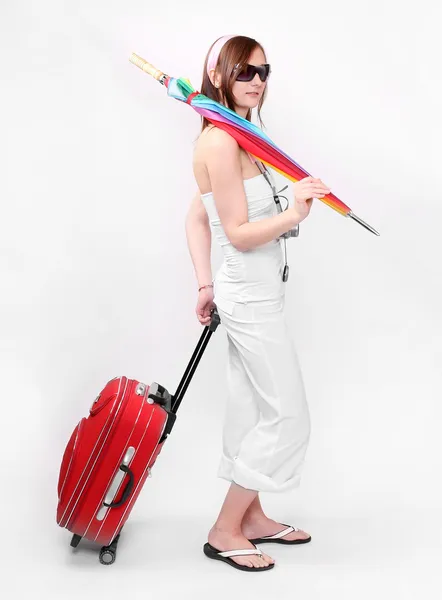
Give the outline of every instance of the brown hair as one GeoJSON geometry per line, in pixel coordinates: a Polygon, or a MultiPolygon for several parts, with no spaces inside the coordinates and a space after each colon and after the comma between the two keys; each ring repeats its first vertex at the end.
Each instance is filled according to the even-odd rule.
{"type": "MultiPolygon", "coordinates": [[[[234,66],[239,63],[240,67],[246,64],[250,55],[256,47],[260,48],[265,55],[264,48],[255,39],[244,36],[236,36],[226,41],[221,50],[216,67],[216,71],[221,75],[221,85],[217,89],[212,83],[207,72],[207,63],[211,49],[216,41],[210,47],[205,59],[203,73],[202,82],[200,92],[213,100],[223,104],[223,95],[225,96],[227,107],[235,111],[235,104],[232,89],[235,79],[233,72],[234,66]]],[[[260,111],[267,94],[267,85],[260,99],[257,109],[258,118],[262,127],[263,123],[261,118],[260,111]]],[[[202,123],[201,132],[212,123],[202,116],[202,123]]],[[[249,109],[245,118],[251,122],[251,109],[249,109]]]]}

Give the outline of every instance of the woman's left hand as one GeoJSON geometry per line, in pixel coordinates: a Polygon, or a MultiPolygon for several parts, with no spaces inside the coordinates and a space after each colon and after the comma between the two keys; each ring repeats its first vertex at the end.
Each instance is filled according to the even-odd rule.
{"type": "Polygon", "coordinates": [[[213,301],[214,295],[213,288],[203,288],[198,294],[198,298],[196,307],[195,311],[199,322],[203,325],[208,325],[211,320],[211,313],[212,309],[216,308],[216,304],[213,301]]]}

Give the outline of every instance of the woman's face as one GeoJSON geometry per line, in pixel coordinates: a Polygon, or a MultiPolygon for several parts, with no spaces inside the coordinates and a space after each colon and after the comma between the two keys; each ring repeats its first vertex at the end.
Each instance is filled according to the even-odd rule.
{"type": "MultiPolygon", "coordinates": [[[[260,79],[257,72],[254,77],[250,82],[235,81],[233,85],[232,90],[237,108],[237,112],[243,112],[245,115],[249,109],[255,108],[258,104],[264,92],[268,79],[264,83],[260,79]]],[[[266,63],[266,58],[262,50],[258,47],[253,50],[249,58],[247,63],[258,66],[266,63]]]]}

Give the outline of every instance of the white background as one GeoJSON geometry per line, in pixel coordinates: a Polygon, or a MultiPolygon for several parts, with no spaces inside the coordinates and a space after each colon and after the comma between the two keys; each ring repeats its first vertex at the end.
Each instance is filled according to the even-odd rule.
{"type": "MultiPolygon", "coordinates": [[[[220,581],[240,596],[240,586],[286,598],[299,594],[306,598],[371,598],[374,592],[405,598],[440,598],[442,419],[441,149],[440,8],[437,2],[361,1],[187,2],[3,0],[0,11],[2,176],[0,180],[1,340],[2,396],[1,446],[2,564],[10,597],[122,597],[218,597],[220,581]],[[262,114],[268,135],[310,173],[321,178],[344,203],[381,233],[380,238],[316,200],[298,238],[287,241],[290,270],[285,307],[303,372],[312,419],[312,433],[301,487],[283,495],[261,494],[264,509],[271,517],[309,531],[313,542],[304,546],[264,546],[277,562],[275,570],[256,578],[204,557],[201,550],[229,485],[215,476],[221,449],[227,342],[222,325],[214,333],[180,410],[177,423],[129,519],[116,563],[109,569],[98,564],[96,548],[86,544],[74,554],[69,546],[70,534],[55,523],[57,477],[63,452],[72,430],[109,378],[122,374],[149,383],[156,380],[173,393],[203,329],[195,317],[197,284],[186,242],[184,220],[196,187],[191,168],[193,143],[200,131],[200,118],[191,108],[166,96],[166,89],[127,60],[133,51],[172,76],[185,76],[199,89],[205,55],[214,40],[227,32],[251,36],[262,42],[273,70],[262,114]]],[[[223,259],[219,249],[213,247],[213,275],[223,259]]]]}

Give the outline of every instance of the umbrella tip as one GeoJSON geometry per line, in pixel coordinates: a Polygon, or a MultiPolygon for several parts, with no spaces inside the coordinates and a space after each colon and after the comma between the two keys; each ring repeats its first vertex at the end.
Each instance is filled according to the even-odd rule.
{"type": "Polygon", "coordinates": [[[380,233],[378,232],[371,226],[360,218],[355,215],[351,210],[348,214],[349,218],[350,217],[375,235],[380,236],[380,233]]]}

